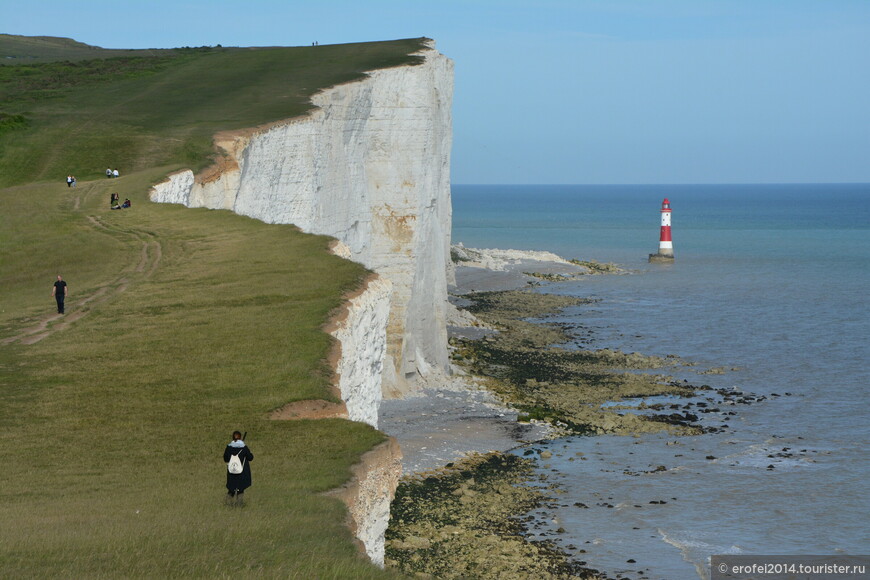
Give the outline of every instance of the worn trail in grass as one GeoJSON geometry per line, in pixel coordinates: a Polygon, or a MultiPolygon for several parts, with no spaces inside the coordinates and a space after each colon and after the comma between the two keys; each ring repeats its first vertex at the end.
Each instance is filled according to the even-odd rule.
{"type": "Polygon", "coordinates": [[[366,273],[361,267],[328,254],[328,238],[302,234],[292,226],[267,225],[223,211],[195,210],[149,203],[144,192],[165,170],[155,170],[118,179],[80,183],[76,190],[54,182],[0,190],[4,205],[0,279],[0,422],[11,467],[0,472],[0,565],[1,575],[90,577],[149,576],[185,577],[249,575],[318,578],[387,578],[394,574],[377,569],[358,554],[345,523],[345,507],[337,500],[318,495],[346,481],[351,464],[384,437],[368,426],[340,420],[282,422],[267,419],[269,412],[297,399],[332,399],[325,360],[331,341],[319,328],[366,273]],[[232,510],[223,505],[225,470],[221,455],[232,429],[246,430],[255,458],[247,507],[232,510]],[[56,316],[49,289],[58,272],[69,282],[72,291],[65,318],[56,316]],[[133,199],[132,209],[110,211],[109,192],[133,199]]]}
{"type": "MultiPolygon", "coordinates": [[[[96,215],[86,215],[88,221],[97,229],[141,246],[141,254],[133,257],[133,261],[115,276],[93,290],[70,301],[67,306],[71,311],[70,315],[50,314],[41,315],[35,325],[22,328],[15,334],[2,340],[0,344],[9,344],[18,341],[24,344],[33,344],[59,331],[66,329],[74,322],[85,316],[96,306],[105,302],[126,289],[131,282],[131,278],[149,278],[159,265],[162,255],[162,245],[151,233],[133,228],[125,229],[109,223],[103,218],[96,215]]],[[[73,212],[80,212],[82,198],[95,190],[94,184],[88,184],[76,192],[73,203],[73,212]]]]}

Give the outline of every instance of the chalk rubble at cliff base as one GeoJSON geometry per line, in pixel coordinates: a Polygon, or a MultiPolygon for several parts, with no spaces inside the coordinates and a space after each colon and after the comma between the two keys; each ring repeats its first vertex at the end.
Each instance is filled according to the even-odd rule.
{"type": "Polygon", "coordinates": [[[546,487],[528,485],[533,479],[531,461],[512,455],[487,454],[473,456],[439,470],[404,480],[400,485],[393,506],[387,537],[386,563],[407,574],[438,578],[458,578],[505,579],[538,578],[548,580],[596,578],[594,572],[573,563],[550,543],[529,541],[525,536],[528,532],[525,522],[516,517],[542,505],[547,498],[546,487]]]}

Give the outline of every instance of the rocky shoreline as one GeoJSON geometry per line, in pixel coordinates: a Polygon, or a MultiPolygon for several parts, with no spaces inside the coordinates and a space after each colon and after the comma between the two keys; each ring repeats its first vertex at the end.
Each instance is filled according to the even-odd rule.
{"type": "Polygon", "coordinates": [[[515,517],[542,506],[548,499],[547,488],[533,485],[533,461],[511,454],[490,453],[470,457],[436,471],[407,478],[398,488],[386,537],[386,564],[411,576],[429,578],[534,578],[543,580],[600,578],[596,573],[574,562],[551,541],[533,541],[528,539],[530,518],[515,517]]]}
{"type": "Polygon", "coordinates": [[[520,420],[539,419],[564,431],[579,434],[633,434],[668,430],[676,434],[698,434],[703,428],[693,423],[696,418],[674,414],[628,413],[617,407],[603,407],[606,403],[646,397],[664,396],[691,397],[696,391],[690,386],[679,384],[662,375],[633,372],[640,370],[660,370],[680,364],[677,359],[645,356],[637,353],[628,354],[607,349],[591,351],[565,347],[570,338],[564,327],[543,321],[529,323],[528,318],[540,319],[567,307],[590,302],[583,299],[525,291],[501,291],[465,294],[470,303],[468,310],[486,323],[499,329],[499,333],[478,339],[453,338],[454,360],[472,375],[488,377],[487,386],[503,400],[521,411],[520,420]]]}
{"type": "Polygon", "coordinates": [[[572,559],[570,548],[530,540],[541,524],[526,514],[551,502],[560,491],[544,481],[533,481],[531,461],[547,458],[531,443],[567,435],[666,433],[677,437],[723,429],[700,426],[698,412],[720,411],[714,404],[696,401],[698,394],[715,395],[719,400],[755,402],[736,393],[709,393],[709,388],[675,380],[666,374],[671,369],[693,366],[674,356],[654,357],[611,350],[581,350],[570,343],[576,330],[547,320],[548,316],[590,300],[545,293],[541,284],[589,275],[623,273],[616,265],[552,259],[551,254],[467,249],[454,246],[457,286],[451,289],[451,302],[458,307],[448,327],[455,372],[453,384],[406,401],[384,402],[382,428],[400,441],[405,457],[405,476],[399,486],[387,535],[387,564],[417,577],[448,578],[603,578],[599,573],[572,559]],[[526,452],[504,453],[526,445],[526,452]]]}

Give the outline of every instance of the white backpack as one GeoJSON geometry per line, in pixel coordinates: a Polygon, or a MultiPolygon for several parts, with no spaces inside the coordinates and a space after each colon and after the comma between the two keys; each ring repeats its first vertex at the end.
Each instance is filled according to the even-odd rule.
{"type": "Polygon", "coordinates": [[[243,463],[240,458],[238,454],[236,455],[232,455],[228,463],[227,468],[229,473],[234,474],[241,474],[243,471],[243,463]]]}

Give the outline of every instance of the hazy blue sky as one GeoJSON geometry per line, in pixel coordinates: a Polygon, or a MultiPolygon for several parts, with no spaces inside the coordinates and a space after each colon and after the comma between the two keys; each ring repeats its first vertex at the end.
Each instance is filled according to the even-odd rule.
{"type": "Polygon", "coordinates": [[[455,60],[453,183],[637,183],[870,182],[870,0],[524,0],[380,0],[258,0],[42,1],[0,0],[0,33],[63,36],[107,48],[137,48],[211,45],[248,46],[324,44],[428,36],[437,39],[439,50],[455,60]]]}

